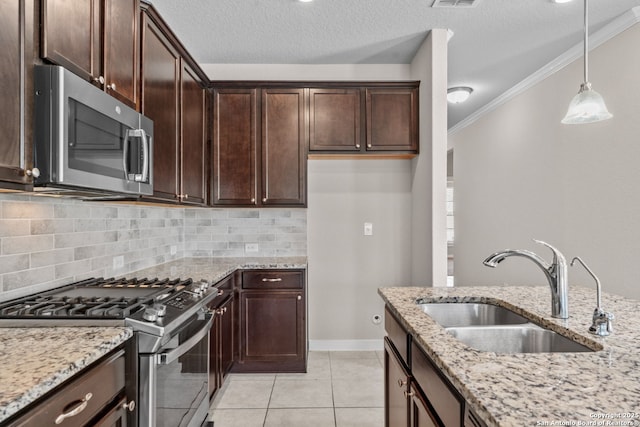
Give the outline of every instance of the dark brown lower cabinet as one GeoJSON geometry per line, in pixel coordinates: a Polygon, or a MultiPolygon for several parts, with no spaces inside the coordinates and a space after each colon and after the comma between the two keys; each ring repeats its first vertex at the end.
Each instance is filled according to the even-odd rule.
{"type": "Polygon", "coordinates": [[[388,335],[384,338],[385,360],[385,427],[485,427],[485,425],[471,409],[464,399],[425,352],[420,348],[387,307],[385,314],[385,329],[388,335]]]}
{"type": "Polygon", "coordinates": [[[128,363],[124,348],[119,348],[68,382],[58,388],[46,398],[32,406],[26,413],[2,425],[13,427],[69,425],[78,426],[125,427],[131,424],[135,424],[135,413],[129,411],[128,407],[135,408],[135,399],[128,400],[127,395],[134,393],[126,391],[125,371],[128,363]]]}
{"type": "Polygon", "coordinates": [[[234,362],[236,353],[236,301],[234,295],[234,275],[233,274],[225,278],[218,288],[220,295],[209,304],[208,309],[213,312],[214,318],[210,334],[209,375],[209,396],[212,400],[216,393],[221,387],[234,362]]]}
{"type": "Polygon", "coordinates": [[[384,347],[385,353],[384,357],[385,363],[385,426],[389,427],[402,426],[400,427],[409,426],[409,402],[408,397],[410,377],[406,367],[387,337],[385,337],[384,347]]]}
{"type": "Polygon", "coordinates": [[[239,301],[240,355],[233,367],[233,372],[305,372],[307,355],[305,278],[304,270],[248,270],[242,272],[242,286],[239,292],[239,301]]]}

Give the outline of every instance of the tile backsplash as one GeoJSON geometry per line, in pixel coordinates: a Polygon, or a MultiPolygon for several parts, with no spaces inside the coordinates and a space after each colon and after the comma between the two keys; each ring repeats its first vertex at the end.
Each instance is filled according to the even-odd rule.
{"type": "Polygon", "coordinates": [[[69,199],[10,194],[0,194],[0,301],[48,289],[88,277],[107,277],[118,276],[168,261],[185,257],[306,256],[306,209],[221,209],[162,207],[91,202],[69,199]]]}

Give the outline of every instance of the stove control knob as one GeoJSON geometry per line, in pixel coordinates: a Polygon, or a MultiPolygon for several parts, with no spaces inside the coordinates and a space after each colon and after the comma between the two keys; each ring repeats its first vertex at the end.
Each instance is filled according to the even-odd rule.
{"type": "Polygon", "coordinates": [[[157,317],[162,317],[166,315],[167,310],[167,306],[163,304],[156,304],[152,307],[156,310],[157,314],[157,317]]]}
{"type": "Polygon", "coordinates": [[[152,307],[146,307],[144,311],[142,316],[144,320],[151,322],[155,322],[158,318],[158,313],[156,309],[152,307]]]}
{"type": "Polygon", "coordinates": [[[205,290],[209,288],[210,287],[210,283],[204,279],[200,281],[200,286],[205,290]]]}

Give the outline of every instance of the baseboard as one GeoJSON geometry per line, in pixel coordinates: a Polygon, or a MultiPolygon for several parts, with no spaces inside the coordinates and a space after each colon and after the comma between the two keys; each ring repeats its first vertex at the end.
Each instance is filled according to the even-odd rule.
{"type": "Polygon", "coordinates": [[[373,339],[371,340],[309,340],[309,351],[368,351],[383,350],[383,339],[373,339]]]}

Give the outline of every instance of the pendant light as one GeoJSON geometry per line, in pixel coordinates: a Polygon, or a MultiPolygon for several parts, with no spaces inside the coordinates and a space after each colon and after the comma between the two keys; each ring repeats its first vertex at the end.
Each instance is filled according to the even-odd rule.
{"type": "Polygon", "coordinates": [[[566,115],[561,122],[564,124],[578,124],[591,123],[609,119],[614,116],[608,110],[601,95],[591,88],[591,84],[588,79],[588,0],[584,0],[584,81],[581,85],[578,93],[571,101],[566,115]]]}

